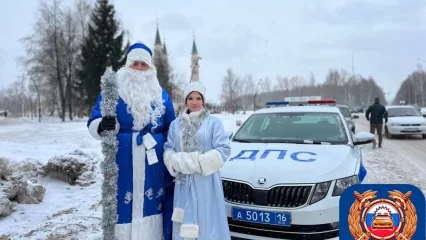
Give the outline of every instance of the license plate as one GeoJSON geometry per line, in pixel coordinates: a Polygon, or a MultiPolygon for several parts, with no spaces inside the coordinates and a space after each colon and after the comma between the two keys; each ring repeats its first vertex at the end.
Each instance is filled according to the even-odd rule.
{"type": "Polygon", "coordinates": [[[232,208],[232,218],[233,220],[249,222],[263,224],[275,225],[284,226],[291,226],[291,213],[285,212],[262,211],[238,208],[232,208]]]}
{"type": "Polygon", "coordinates": [[[419,131],[419,129],[417,128],[404,128],[404,131],[419,131]]]}

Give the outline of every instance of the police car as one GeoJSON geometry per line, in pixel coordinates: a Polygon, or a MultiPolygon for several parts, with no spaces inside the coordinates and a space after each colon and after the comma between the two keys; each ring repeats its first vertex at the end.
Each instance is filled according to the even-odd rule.
{"type": "Polygon", "coordinates": [[[312,100],[306,102],[301,106],[287,102],[277,102],[267,103],[271,107],[258,110],[247,119],[235,132],[231,138],[231,155],[221,170],[223,188],[225,199],[229,226],[234,239],[325,239],[339,236],[339,200],[342,193],[348,186],[367,182],[367,172],[363,165],[361,152],[359,145],[371,143],[375,136],[367,132],[353,133],[333,100],[312,100]]]}

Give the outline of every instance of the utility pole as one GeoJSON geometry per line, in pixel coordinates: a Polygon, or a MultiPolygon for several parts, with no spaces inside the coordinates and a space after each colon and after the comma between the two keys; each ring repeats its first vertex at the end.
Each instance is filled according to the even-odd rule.
{"type": "Polygon", "coordinates": [[[255,111],[256,101],[257,91],[259,86],[262,82],[262,79],[260,79],[256,87],[253,98],[253,111],[255,111]]]}

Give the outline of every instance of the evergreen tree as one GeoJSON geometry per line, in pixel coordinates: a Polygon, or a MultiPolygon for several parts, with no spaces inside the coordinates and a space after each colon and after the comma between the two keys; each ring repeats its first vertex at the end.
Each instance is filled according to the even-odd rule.
{"type": "Polygon", "coordinates": [[[88,26],[88,33],[83,42],[82,47],[82,54],[78,74],[81,80],[82,89],[86,98],[86,103],[89,111],[95,103],[98,95],[100,92],[100,80],[107,67],[111,66],[115,71],[125,64],[125,55],[129,44],[123,48],[124,31],[119,32],[119,24],[115,17],[115,10],[113,4],[109,3],[109,0],[98,0],[91,16],[91,21],[88,26]]]}
{"type": "Polygon", "coordinates": [[[157,72],[157,76],[160,86],[165,89],[171,98],[173,98],[173,84],[171,81],[170,76],[171,68],[169,64],[168,57],[164,52],[157,52],[157,50],[153,57],[155,67],[156,67],[157,72]]]}

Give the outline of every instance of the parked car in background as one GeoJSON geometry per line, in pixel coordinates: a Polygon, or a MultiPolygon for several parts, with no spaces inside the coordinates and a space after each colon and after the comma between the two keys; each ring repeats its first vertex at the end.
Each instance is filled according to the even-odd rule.
{"type": "Polygon", "coordinates": [[[349,126],[349,127],[354,134],[355,132],[355,124],[354,119],[356,119],[360,117],[357,115],[352,116],[348,106],[344,105],[336,105],[339,109],[342,114],[345,118],[346,121],[349,126]]]}
{"type": "Polygon", "coordinates": [[[388,116],[388,121],[385,126],[385,134],[387,138],[391,139],[395,135],[422,135],[423,139],[426,139],[426,126],[425,119],[419,111],[414,106],[404,105],[397,105],[391,106],[386,107],[388,116]]]}

